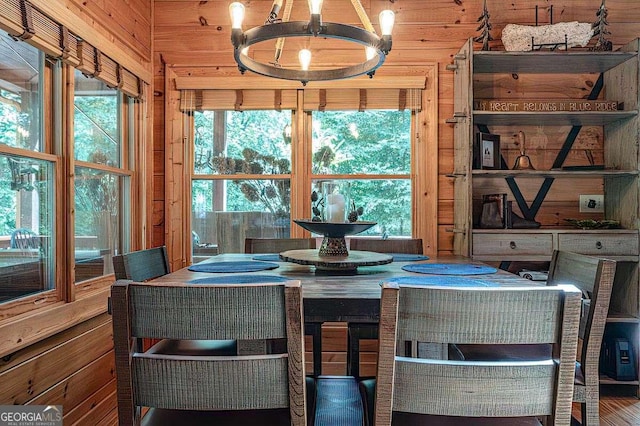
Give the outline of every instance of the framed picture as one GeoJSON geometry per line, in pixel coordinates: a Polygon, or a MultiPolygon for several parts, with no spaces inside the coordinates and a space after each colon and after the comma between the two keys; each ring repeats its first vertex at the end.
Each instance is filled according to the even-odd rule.
{"type": "Polygon", "coordinates": [[[501,169],[500,135],[478,132],[480,133],[476,133],[476,139],[474,142],[473,169],[501,169]]]}

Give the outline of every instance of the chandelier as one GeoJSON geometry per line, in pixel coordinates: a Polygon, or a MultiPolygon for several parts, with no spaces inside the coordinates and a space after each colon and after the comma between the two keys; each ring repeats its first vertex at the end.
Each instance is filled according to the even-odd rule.
{"type": "Polygon", "coordinates": [[[394,13],[389,10],[382,11],[379,16],[381,31],[381,36],[377,35],[359,0],[350,0],[362,23],[364,28],[351,25],[322,21],[321,12],[323,0],[308,0],[310,12],[310,21],[289,21],[294,0],[287,0],[282,17],[278,16],[285,0],[273,0],[273,5],[264,25],[243,31],[242,26],[245,9],[243,4],[234,1],[229,7],[232,24],[231,40],[234,47],[234,58],[242,75],[247,70],[269,77],[300,81],[304,86],[310,81],[335,80],[349,78],[365,74],[373,77],[375,72],[383,63],[392,46],[391,32],[394,24],[394,13]],[[299,50],[298,57],[300,63],[299,68],[285,67],[280,62],[286,38],[316,38],[337,39],[364,46],[362,61],[343,67],[324,69],[310,69],[312,59],[311,50],[304,48],[299,50]],[[261,61],[249,56],[249,48],[253,45],[275,39],[274,58],[272,62],[261,61]]]}

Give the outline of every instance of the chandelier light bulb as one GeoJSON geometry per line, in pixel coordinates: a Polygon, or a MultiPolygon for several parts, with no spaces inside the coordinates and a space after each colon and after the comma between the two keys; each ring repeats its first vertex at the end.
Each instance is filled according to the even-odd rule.
{"type": "Polygon", "coordinates": [[[369,60],[370,60],[377,56],[377,52],[375,48],[371,47],[366,47],[365,49],[366,55],[366,59],[369,60]]]}
{"type": "Polygon", "coordinates": [[[313,16],[313,14],[319,15],[321,13],[322,3],[323,5],[323,0],[309,0],[309,6],[310,12],[313,16]]]}
{"type": "Polygon", "coordinates": [[[243,20],[244,20],[245,8],[243,4],[238,2],[234,2],[229,5],[229,11],[231,19],[232,25],[232,29],[241,29],[243,20]]]}
{"type": "Polygon", "coordinates": [[[394,25],[395,17],[393,11],[389,10],[383,10],[379,15],[379,19],[381,30],[382,36],[390,36],[394,25]]]}
{"type": "Polygon", "coordinates": [[[307,49],[303,49],[299,51],[299,60],[303,71],[308,71],[311,60],[311,51],[307,49]]]}

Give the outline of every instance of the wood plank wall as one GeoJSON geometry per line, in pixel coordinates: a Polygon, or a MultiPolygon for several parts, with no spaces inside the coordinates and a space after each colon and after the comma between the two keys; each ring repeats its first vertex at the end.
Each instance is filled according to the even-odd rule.
{"type": "MultiPolygon", "coordinates": [[[[47,319],[41,319],[38,313],[19,315],[13,318],[6,318],[10,311],[0,309],[0,322],[8,327],[9,333],[3,335],[0,351],[0,404],[62,405],[64,425],[80,425],[117,424],[116,387],[111,318],[107,315],[106,290],[60,306],[45,314],[47,319]],[[34,332],[42,339],[25,347],[25,339],[33,340],[34,332]]],[[[151,81],[153,0],[28,0],[35,6],[85,39],[146,81],[151,81]]]]}
{"type": "MultiPolygon", "coordinates": [[[[451,253],[453,246],[453,180],[445,176],[453,171],[453,125],[444,122],[453,115],[453,73],[445,69],[453,56],[468,38],[477,35],[478,19],[482,12],[483,0],[362,0],[362,4],[377,27],[377,13],[386,8],[396,11],[396,23],[393,34],[393,49],[386,62],[376,75],[384,75],[385,67],[405,66],[408,74],[418,67],[437,62],[439,71],[439,114],[437,118],[439,139],[438,220],[438,250],[441,255],[451,253]]],[[[164,220],[164,122],[165,66],[187,66],[193,75],[209,74],[213,68],[221,75],[239,75],[233,61],[228,13],[229,0],[155,0],[154,23],[154,166],[153,245],[164,244],[166,231],[164,220]]],[[[487,0],[494,40],[492,46],[494,50],[501,50],[500,35],[502,28],[509,23],[535,25],[535,9],[538,5],[538,19],[541,24],[549,23],[551,12],[555,23],[568,21],[593,22],[600,0],[516,0],[505,3],[499,0],[487,0]]],[[[616,48],[640,36],[640,2],[633,0],[607,0],[610,39],[616,48]]],[[[358,24],[358,18],[348,1],[327,0],[323,6],[323,19],[358,24]]],[[[245,28],[261,24],[270,9],[271,0],[254,0],[246,3],[245,28]]],[[[562,194],[572,188],[554,188],[553,203],[540,213],[552,224],[559,219],[558,209],[576,207],[567,203],[562,194]]],[[[534,82],[536,98],[552,97],[559,89],[553,82],[545,84],[534,82]]],[[[353,52],[342,47],[331,50],[333,64],[345,63],[353,52]]],[[[582,97],[594,81],[592,76],[576,79],[574,92],[582,97]]],[[[505,92],[514,91],[532,92],[532,88],[518,83],[515,78],[505,83],[505,92]]],[[[514,134],[502,143],[507,149],[508,161],[513,161],[517,152],[514,134]]],[[[292,19],[306,19],[306,2],[296,2],[292,19]]],[[[535,161],[545,161],[544,156],[550,153],[535,153],[535,161]]],[[[531,136],[536,132],[536,128],[527,130],[531,136]]],[[[255,55],[268,55],[266,51],[255,55]]],[[[549,137],[560,139],[556,134],[549,137]]]]}

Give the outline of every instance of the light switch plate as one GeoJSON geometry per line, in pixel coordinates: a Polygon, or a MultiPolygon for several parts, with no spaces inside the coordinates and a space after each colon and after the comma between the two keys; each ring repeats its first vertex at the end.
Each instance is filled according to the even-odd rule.
{"type": "Polygon", "coordinates": [[[579,211],[583,213],[600,213],[604,212],[604,195],[580,195],[580,206],[579,211]]]}

